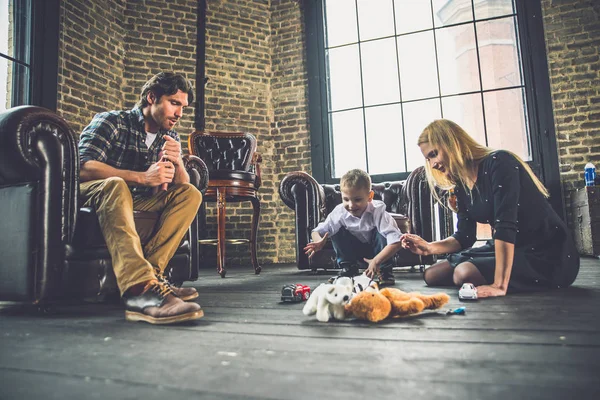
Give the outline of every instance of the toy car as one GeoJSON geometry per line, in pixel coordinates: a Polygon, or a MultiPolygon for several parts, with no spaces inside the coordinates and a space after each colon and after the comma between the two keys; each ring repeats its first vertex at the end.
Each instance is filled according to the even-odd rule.
{"type": "Polygon", "coordinates": [[[281,297],[281,301],[284,302],[288,301],[293,302],[299,302],[307,300],[310,296],[311,291],[310,287],[305,285],[299,284],[290,284],[286,285],[282,288],[281,297]]]}
{"type": "Polygon", "coordinates": [[[477,288],[471,283],[464,283],[458,293],[459,299],[464,300],[476,300],[477,298],[477,288]]]}

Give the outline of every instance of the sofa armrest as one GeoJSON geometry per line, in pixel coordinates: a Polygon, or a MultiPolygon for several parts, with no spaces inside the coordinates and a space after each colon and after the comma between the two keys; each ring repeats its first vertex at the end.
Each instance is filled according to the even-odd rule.
{"type": "Polygon", "coordinates": [[[310,240],[310,233],[325,215],[325,194],[323,188],[313,177],[306,173],[299,171],[295,171],[287,174],[280,183],[279,189],[279,193],[282,200],[287,206],[295,211],[296,215],[295,221],[296,237],[296,248],[298,264],[299,268],[308,269],[309,261],[307,256],[302,250],[310,240]]]}
{"type": "MultiPolygon", "coordinates": [[[[22,227],[30,233],[29,246],[36,257],[25,265],[12,265],[12,268],[30,272],[34,282],[26,297],[36,302],[56,295],[59,290],[64,261],[65,246],[72,241],[77,211],[79,176],[79,160],[74,133],[65,121],[55,113],[44,108],[32,106],[19,106],[0,113],[0,187],[7,188],[25,184],[30,185],[35,199],[31,213],[33,217],[31,225],[22,227]]],[[[16,253],[21,250],[13,249],[16,253]]]]}
{"type": "MultiPolygon", "coordinates": [[[[208,187],[209,175],[208,168],[202,159],[194,155],[184,155],[183,158],[184,164],[190,177],[190,183],[192,184],[204,195],[208,187]]],[[[200,221],[197,213],[189,228],[190,256],[190,263],[189,280],[197,280],[198,276],[198,271],[200,259],[199,239],[200,221]]]]}
{"type": "Polygon", "coordinates": [[[209,175],[207,167],[203,160],[196,156],[192,155],[184,155],[183,159],[186,170],[190,177],[190,183],[196,187],[203,194],[205,193],[208,186],[209,175]]]}

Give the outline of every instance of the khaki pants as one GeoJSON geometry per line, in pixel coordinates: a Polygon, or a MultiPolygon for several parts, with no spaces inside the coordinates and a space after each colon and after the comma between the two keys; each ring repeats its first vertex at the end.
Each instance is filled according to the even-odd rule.
{"type": "Polygon", "coordinates": [[[188,183],[171,185],[167,191],[161,191],[148,198],[133,199],[128,186],[123,179],[114,177],[106,179],[85,182],[80,184],[80,195],[85,207],[94,207],[111,257],[114,271],[121,295],[134,285],[156,279],[155,268],[163,272],[180,244],[183,237],[196,215],[202,200],[202,194],[192,185],[188,183]],[[141,241],[135,228],[133,210],[140,211],[161,212],[156,227],[156,232],[142,250],[141,241]]]}

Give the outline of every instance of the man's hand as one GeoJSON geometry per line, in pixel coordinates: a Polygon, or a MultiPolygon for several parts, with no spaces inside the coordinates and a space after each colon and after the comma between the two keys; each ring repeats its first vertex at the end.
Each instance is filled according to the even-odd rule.
{"type": "Polygon", "coordinates": [[[413,253],[419,255],[430,255],[429,248],[430,243],[421,238],[420,236],[406,233],[406,234],[402,235],[401,240],[401,244],[404,249],[408,249],[413,253]]]}
{"type": "Polygon", "coordinates": [[[181,144],[176,140],[170,136],[164,135],[163,137],[165,141],[161,150],[162,154],[162,161],[167,160],[171,162],[174,166],[183,168],[183,160],[181,154],[181,144]]]}
{"type": "Polygon", "coordinates": [[[156,163],[152,164],[149,168],[144,174],[144,186],[154,187],[158,186],[164,183],[170,183],[173,181],[175,170],[173,163],[170,161],[159,161],[156,163]]]}
{"type": "Polygon", "coordinates": [[[305,254],[307,254],[310,260],[313,256],[317,251],[323,250],[322,249],[325,245],[327,241],[328,235],[328,233],[325,233],[325,234],[321,239],[307,244],[308,245],[304,247],[305,254]]]}
{"type": "Polygon", "coordinates": [[[505,296],[507,291],[506,289],[503,289],[493,284],[491,285],[482,285],[477,287],[477,298],[496,297],[505,296]]]}

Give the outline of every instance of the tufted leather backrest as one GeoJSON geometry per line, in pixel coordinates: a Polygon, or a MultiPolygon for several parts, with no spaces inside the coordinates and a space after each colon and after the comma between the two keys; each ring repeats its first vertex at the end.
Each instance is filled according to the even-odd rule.
{"type": "MultiPolygon", "coordinates": [[[[408,202],[401,196],[404,196],[403,192],[406,181],[396,181],[392,182],[388,182],[372,184],[372,189],[374,192],[374,199],[383,201],[386,205],[386,211],[393,213],[406,215],[407,211],[406,208],[408,202]]],[[[341,197],[340,184],[324,184],[322,186],[325,192],[326,214],[329,214],[336,206],[342,202],[341,197]]]]}
{"type": "Polygon", "coordinates": [[[257,145],[256,139],[251,133],[229,132],[201,132],[197,131],[190,135],[188,143],[190,153],[200,157],[207,165],[209,172],[219,170],[244,171],[250,171],[251,164],[257,145]]]}

